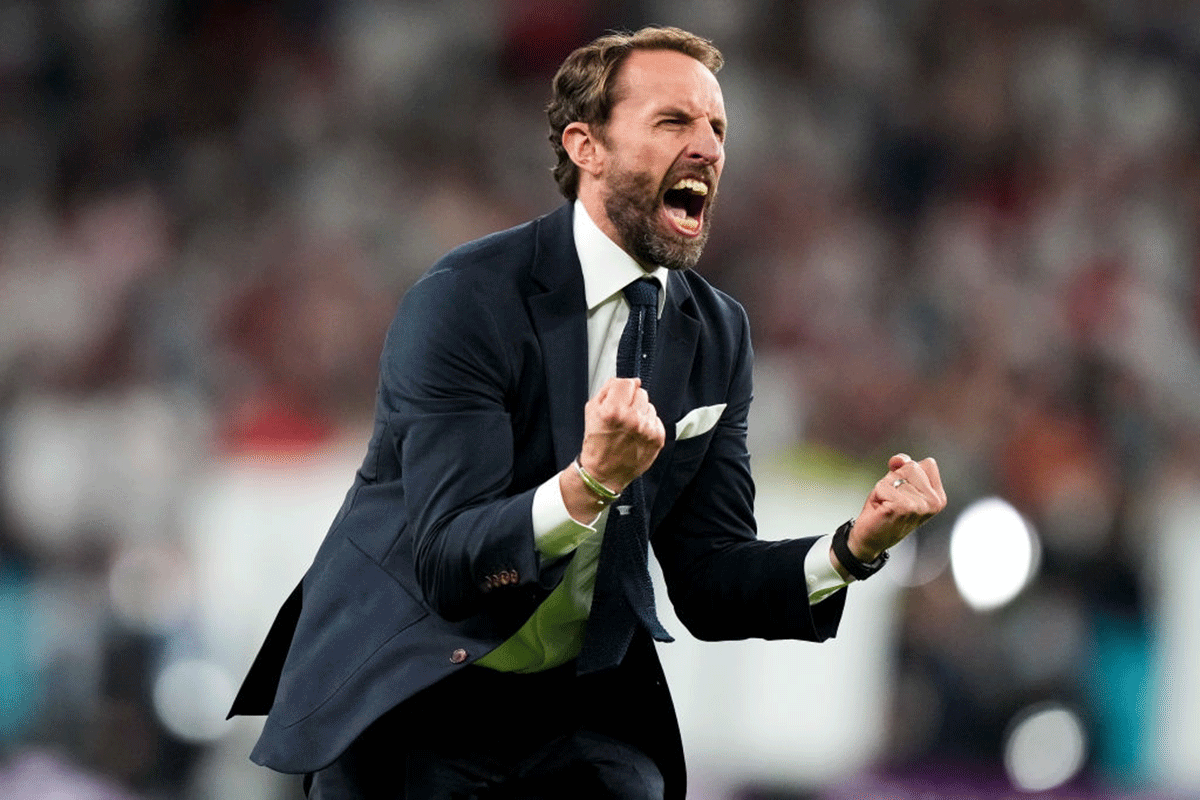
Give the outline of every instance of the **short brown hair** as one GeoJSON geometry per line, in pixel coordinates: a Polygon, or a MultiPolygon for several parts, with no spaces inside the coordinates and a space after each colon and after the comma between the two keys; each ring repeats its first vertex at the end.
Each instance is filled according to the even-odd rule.
{"type": "Polygon", "coordinates": [[[615,102],[614,88],[619,67],[633,50],[674,50],[694,58],[715,74],[723,66],[723,55],[709,40],[675,27],[647,26],[635,32],[615,32],[601,37],[571,53],[559,68],[552,82],[553,92],[547,107],[550,129],[549,139],[557,158],[553,174],[561,192],[570,200],[574,200],[578,191],[579,171],[562,144],[562,136],[566,127],[573,122],[583,122],[598,129],[594,132],[601,135],[615,102]]]}

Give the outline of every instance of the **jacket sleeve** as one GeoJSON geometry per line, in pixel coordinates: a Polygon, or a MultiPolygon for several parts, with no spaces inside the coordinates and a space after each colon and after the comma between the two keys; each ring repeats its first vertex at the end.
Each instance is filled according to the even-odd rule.
{"type": "Polygon", "coordinates": [[[804,568],[805,556],[818,537],[813,536],[779,541],[758,541],[754,509],[755,491],[747,445],[747,418],[752,396],[752,355],[748,321],[738,306],[741,332],[725,410],[716,424],[700,467],[655,532],[652,539],[677,616],[694,636],[705,641],[753,638],[822,641],[836,634],[845,600],[844,589],[814,606],[809,604],[804,568]]]}
{"type": "Polygon", "coordinates": [[[538,580],[540,567],[534,544],[531,516],[533,489],[509,496],[515,459],[510,405],[516,402],[514,345],[496,321],[494,297],[489,297],[482,278],[467,271],[434,269],[408,292],[388,333],[381,362],[379,408],[388,417],[389,441],[399,468],[416,577],[428,603],[440,615],[453,622],[485,610],[488,590],[500,585],[511,591],[538,580]]]}

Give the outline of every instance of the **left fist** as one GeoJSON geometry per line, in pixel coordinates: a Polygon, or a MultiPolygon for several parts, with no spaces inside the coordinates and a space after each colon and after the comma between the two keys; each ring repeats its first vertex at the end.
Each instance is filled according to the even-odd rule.
{"type": "Polygon", "coordinates": [[[915,461],[905,454],[896,454],[889,459],[887,474],[875,484],[849,534],[848,547],[854,556],[864,562],[871,562],[945,507],[947,501],[936,461],[932,458],[915,461]]]}

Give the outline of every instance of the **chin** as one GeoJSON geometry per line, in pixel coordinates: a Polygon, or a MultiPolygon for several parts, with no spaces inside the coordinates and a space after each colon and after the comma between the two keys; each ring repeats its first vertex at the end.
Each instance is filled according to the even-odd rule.
{"type": "Polygon", "coordinates": [[[651,233],[643,238],[633,255],[640,260],[672,270],[692,269],[698,262],[708,238],[708,228],[706,224],[697,235],[685,237],[673,232],[666,233],[651,233]]]}

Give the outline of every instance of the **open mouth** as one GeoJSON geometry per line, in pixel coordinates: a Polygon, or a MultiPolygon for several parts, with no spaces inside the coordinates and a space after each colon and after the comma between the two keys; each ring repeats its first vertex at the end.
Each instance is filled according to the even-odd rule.
{"type": "Polygon", "coordinates": [[[686,236],[697,236],[701,231],[704,210],[708,201],[709,187],[705,182],[696,178],[682,178],[669,188],[663,195],[663,206],[669,221],[676,230],[686,236]]]}

